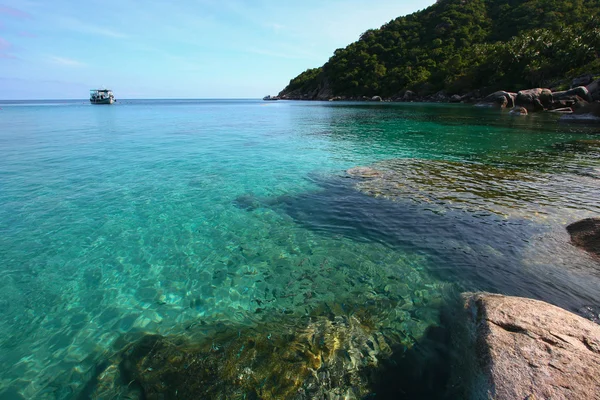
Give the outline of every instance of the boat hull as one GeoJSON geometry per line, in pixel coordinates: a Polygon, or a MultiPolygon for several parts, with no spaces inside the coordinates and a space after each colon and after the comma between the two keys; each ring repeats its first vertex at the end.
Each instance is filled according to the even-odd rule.
{"type": "Polygon", "coordinates": [[[90,102],[93,104],[113,104],[114,100],[113,98],[109,98],[107,99],[90,99],[90,102]]]}

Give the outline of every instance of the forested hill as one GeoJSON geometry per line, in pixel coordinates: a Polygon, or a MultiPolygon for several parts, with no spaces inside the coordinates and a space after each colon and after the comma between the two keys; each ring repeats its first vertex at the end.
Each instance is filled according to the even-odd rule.
{"type": "Polygon", "coordinates": [[[436,4],[416,13],[395,19],[377,29],[368,30],[361,35],[359,40],[342,49],[337,49],[327,63],[319,68],[309,69],[290,81],[289,85],[279,94],[285,98],[323,99],[339,96],[350,98],[378,96],[390,98],[401,96],[408,89],[424,97],[442,90],[448,94],[463,94],[476,89],[488,92],[498,89],[511,90],[533,87],[545,87],[559,80],[589,72],[596,73],[600,71],[600,0],[439,0],[436,4]]]}

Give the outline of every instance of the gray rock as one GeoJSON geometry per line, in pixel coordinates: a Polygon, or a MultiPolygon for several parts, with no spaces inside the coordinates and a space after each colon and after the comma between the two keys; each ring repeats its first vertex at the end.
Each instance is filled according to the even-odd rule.
{"type": "Polygon", "coordinates": [[[462,97],[459,95],[456,94],[452,96],[451,95],[450,102],[454,103],[458,103],[462,101],[462,97]]]}
{"type": "Polygon", "coordinates": [[[471,391],[471,398],[500,400],[527,399],[594,399],[600,392],[600,326],[581,317],[552,305],[536,300],[483,293],[469,293],[463,295],[469,320],[471,347],[477,353],[473,374],[474,378],[471,391]]]}
{"type": "Polygon", "coordinates": [[[414,101],[416,98],[417,97],[415,92],[408,90],[404,93],[404,94],[402,98],[403,101],[414,101]]]}
{"type": "Polygon", "coordinates": [[[576,246],[584,250],[597,257],[600,257],[600,218],[589,218],[573,223],[566,227],[571,237],[571,242],[576,246]]]}
{"type": "Polygon", "coordinates": [[[568,100],[572,100],[577,101],[578,98],[584,99],[586,101],[592,101],[591,97],[588,90],[585,86],[579,86],[566,91],[556,92],[552,93],[552,100],[555,101],[568,100]]]}
{"type": "Polygon", "coordinates": [[[568,107],[564,107],[562,108],[558,108],[550,110],[547,111],[551,113],[564,114],[569,114],[573,113],[573,112],[572,108],[568,107]]]}
{"type": "Polygon", "coordinates": [[[518,106],[515,106],[508,114],[520,116],[524,116],[528,115],[528,112],[526,108],[518,106]]]}
{"type": "Polygon", "coordinates": [[[529,111],[542,111],[548,108],[550,108],[553,100],[552,93],[549,89],[541,88],[536,88],[532,89],[524,90],[518,92],[516,98],[516,105],[524,107],[529,111]]]}
{"type": "Polygon", "coordinates": [[[484,105],[493,106],[501,108],[510,108],[514,107],[514,101],[516,94],[504,91],[497,91],[485,97],[478,105],[484,105]]]}
{"type": "Polygon", "coordinates": [[[371,99],[371,101],[374,101],[379,102],[383,101],[381,97],[379,96],[373,96],[371,99]]]}
{"type": "Polygon", "coordinates": [[[592,100],[595,101],[600,101],[600,79],[599,79],[587,85],[586,88],[587,88],[592,100]]]}
{"type": "Polygon", "coordinates": [[[593,81],[593,75],[591,74],[586,74],[576,78],[572,80],[571,86],[572,88],[580,86],[585,86],[589,84],[593,81]]]}

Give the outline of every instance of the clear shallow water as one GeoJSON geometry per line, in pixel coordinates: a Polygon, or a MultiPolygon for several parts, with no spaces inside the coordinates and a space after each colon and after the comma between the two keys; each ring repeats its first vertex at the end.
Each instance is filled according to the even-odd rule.
{"type": "Polygon", "coordinates": [[[72,398],[83,388],[96,364],[116,350],[123,335],[136,332],[168,334],[185,332],[190,326],[223,324],[254,327],[283,317],[294,327],[293,317],[311,314],[351,314],[363,307],[371,310],[376,328],[408,346],[438,321],[437,311],[450,291],[487,290],[542,299],[583,314],[600,307],[598,262],[569,245],[564,225],[600,212],[600,171],[599,128],[558,124],[554,116],[511,117],[505,113],[466,106],[233,101],[122,101],[111,107],[92,106],[84,102],[0,102],[0,387],[26,398],[72,398]],[[365,194],[362,180],[346,175],[345,170],[358,165],[395,168],[412,190],[365,194]]]}

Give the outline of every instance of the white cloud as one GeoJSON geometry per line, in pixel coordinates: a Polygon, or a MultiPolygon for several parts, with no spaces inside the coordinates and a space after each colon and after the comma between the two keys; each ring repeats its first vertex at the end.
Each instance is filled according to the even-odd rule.
{"type": "Polygon", "coordinates": [[[81,67],[86,65],[85,63],[72,59],[64,57],[54,56],[50,56],[49,59],[52,63],[64,66],[73,67],[81,67]]]}
{"type": "Polygon", "coordinates": [[[63,28],[84,34],[89,34],[108,37],[111,38],[126,38],[126,35],[108,26],[105,27],[92,24],[88,22],[83,22],[77,19],[69,17],[60,17],[58,25],[63,28]]]}

